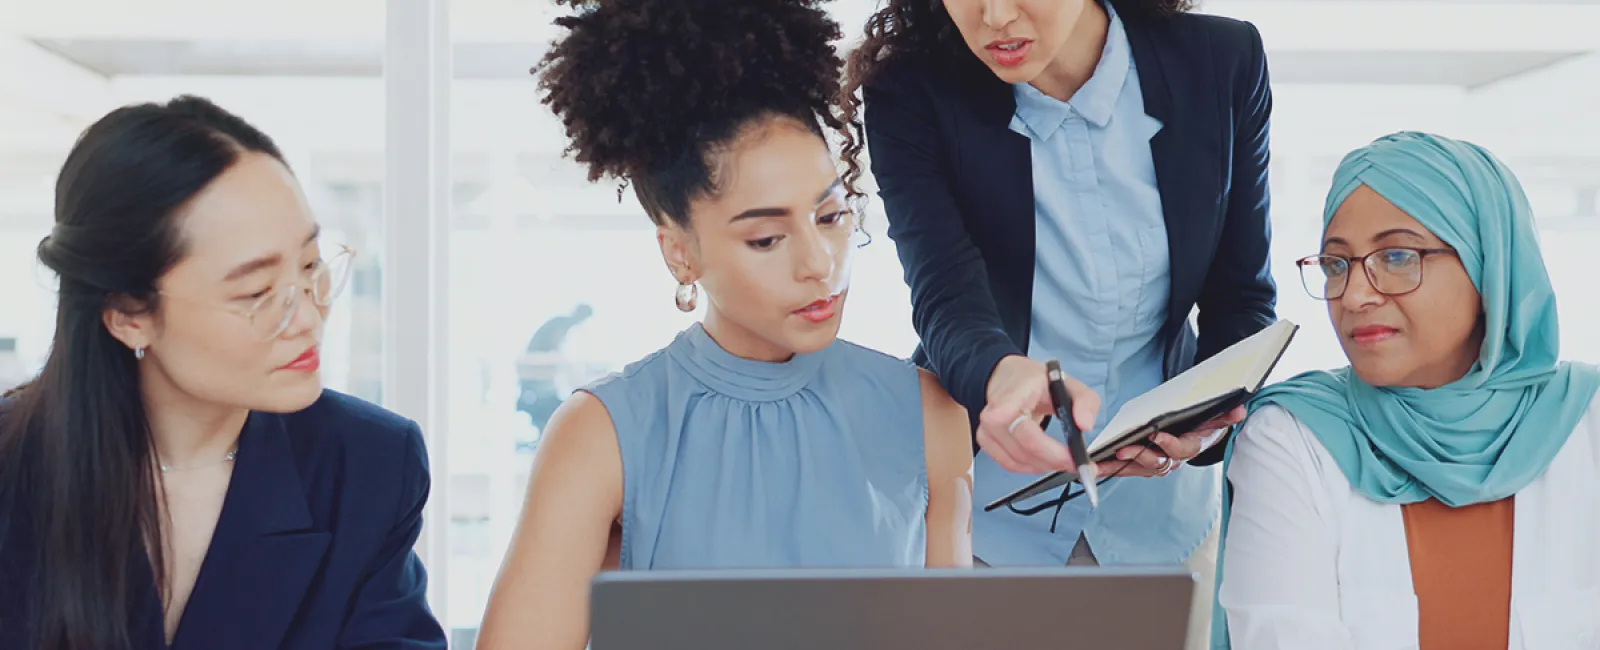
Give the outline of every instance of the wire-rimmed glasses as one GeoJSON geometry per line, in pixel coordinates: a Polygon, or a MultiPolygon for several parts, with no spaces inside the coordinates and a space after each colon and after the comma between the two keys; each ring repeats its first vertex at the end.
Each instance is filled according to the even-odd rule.
{"type": "Polygon", "coordinates": [[[271,289],[245,310],[245,315],[250,324],[252,335],[262,341],[270,340],[280,335],[288,328],[298,309],[301,295],[309,295],[315,307],[328,307],[336,300],[348,283],[355,255],[354,249],[341,245],[333,256],[317,260],[303,282],[271,289]]]}
{"type": "Polygon", "coordinates": [[[1315,299],[1329,301],[1341,299],[1349,285],[1350,265],[1360,264],[1374,290],[1388,296],[1404,295],[1416,290],[1423,280],[1423,259],[1432,255],[1457,254],[1453,248],[1424,248],[1390,247],[1373,251],[1364,256],[1342,256],[1326,254],[1312,255],[1296,261],[1305,290],[1315,299]]]}
{"type": "MultiPolygon", "coordinates": [[[[245,308],[218,306],[246,319],[249,324],[251,333],[258,341],[267,341],[277,337],[287,330],[299,308],[301,295],[309,295],[314,307],[323,308],[330,307],[342,292],[349,280],[356,252],[348,246],[340,246],[333,256],[318,259],[302,276],[302,281],[284,286],[274,286],[245,308]]],[[[194,300],[162,293],[164,297],[194,300]]]]}

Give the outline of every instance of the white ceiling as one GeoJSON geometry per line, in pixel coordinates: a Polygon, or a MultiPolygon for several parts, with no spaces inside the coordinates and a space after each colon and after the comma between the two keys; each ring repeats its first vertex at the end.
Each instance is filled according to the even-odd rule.
{"type": "MultiPolygon", "coordinates": [[[[136,75],[197,76],[377,77],[381,74],[383,54],[381,44],[355,42],[104,40],[37,40],[39,47],[100,75],[111,77],[136,75]]],[[[1542,68],[1583,52],[1376,51],[1312,51],[1291,50],[1273,52],[1269,57],[1274,84],[1316,84],[1445,85],[1473,88],[1542,68]]],[[[544,48],[532,43],[461,43],[454,47],[455,77],[466,79],[527,79],[531,65],[538,60],[544,48]]]]}
{"type": "MultiPolygon", "coordinates": [[[[1206,0],[1199,10],[1250,20],[1260,28],[1270,55],[1275,83],[1431,84],[1474,87],[1533,71],[1566,58],[1600,50],[1600,0],[1206,0]]],[[[250,4],[204,0],[142,0],[137,6],[105,0],[11,1],[16,20],[0,26],[0,40],[11,34],[34,42],[44,51],[100,75],[377,76],[382,72],[383,0],[288,0],[250,4]]],[[[522,78],[558,30],[550,23],[559,12],[550,0],[453,0],[450,15],[458,78],[522,78]]],[[[835,0],[831,8],[852,37],[879,0],[835,0]]]]}
{"type": "MultiPolygon", "coordinates": [[[[1600,58],[1600,0],[1204,0],[1200,10],[1250,20],[1263,32],[1278,98],[1288,117],[1328,103],[1350,106],[1341,121],[1355,124],[1344,131],[1364,133],[1396,122],[1422,120],[1439,128],[1487,123],[1493,115],[1505,115],[1506,146],[1533,152],[1593,151],[1600,130],[1576,138],[1548,124],[1589,124],[1586,107],[1600,104],[1600,58]],[[1405,120],[1390,116],[1399,104],[1421,113],[1405,120]],[[1417,92],[1439,99],[1401,100],[1417,92]],[[1552,88],[1561,88],[1560,101],[1547,101],[1552,88]],[[1354,105],[1345,87],[1357,88],[1354,105]]],[[[0,152],[69,141],[82,125],[132,98],[202,85],[223,99],[237,84],[274,97],[271,114],[299,115],[297,95],[312,95],[324,102],[361,104],[359,114],[381,112],[381,104],[362,104],[379,96],[382,55],[385,0],[276,0],[267,4],[204,0],[141,0],[136,6],[113,0],[0,0],[0,152]]],[[[478,83],[506,90],[471,102],[527,104],[532,89],[527,72],[557,30],[549,25],[558,12],[550,0],[448,0],[457,77],[474,81],[454,87],[465,103],[478,83]]],[[[1348,147],[1343,132],[1317,140],[1324,127],[1284,120],[1274,126],[1287,142],[1338,151],[1348,147]]],[[[875,9],[878,0],[835,0],[830,6],[849,34],[875,9]]],[[[355,142],[382,141],[381,127],[363,123],[332,128],[324,137],[355,142]]],[[[543,141],[548,134],[476,134],[481,115],[454,128],[463,143],[476,137],[543,141]]],[[[529,124],[550,122],[538,111],[524,118],[529,124]]],[[[301,124],[285,117],[285,130],[301,124]]],[[[241,93],[240,106],[255,102],[241,93]]],[[[307,121],[325,112],[308,110],[307,121]]]]}
{"type": "MultiPolygon", "coordinates": [[[[222,0],[0,0],[0,204],[35,216],[48,213],[61,150],[87,122],[133,97],[166,96],[200,85],[222,102],[262,111],[261,125],[274,133],[315,133],[319,152],[304,151],[300,165],[337,178],[382,177],[382,130],[381,80],[386,0],[281,0],[253,3],[222,0]],[[320,150],[357,152],[361,158],[339,172],[320,150]]],[[[1593,129],[1588,107],[1600,105],[1600,0],[1203,0],[1199,10],[1249,20],[1260,29],[1268,52],[1276,97],[1274,145],[1304,158],[1314,152],[1332,156],[1378,133],[1413,124],[1474,137],[1513,158],[1526,181],[1565,190],[1600,179],[1600,130],[1593,129]],[[1340,106],[1337,124],[1306,118],[1327,114],[1326,106],[1340,106]]],[[[549,0],[448,0],[457,79],[473,80],[453,85],[452,140],[458,151],[520,149],[519,173],[541,192],[565,191],[560,204],[594,206],[597,213],[578,219],[585,228],[602,222],[637,227],[637,207],[616,204],[615,185],[584,183],[575,164],[558,156],[559,126],[546,111],[533,111],[532,88],[527,73],[557,31],[550,23],[559,12],[549,0]]],[[[849,36],[855,36],[878,0],[833,0],[831,8],[849,36]]],[[[459,178],[477,177],[464,158],[453,167],[459,178]]],[[[491,202],[521,204],[528,198],[511,195],[491,202]]],[[[1291,168],[1284,178],[1308,177],[1291,168]]]]}
{"type": "Polygon", "coordinates": [[[1380,51],[1342,52],[1291,51],[1272,53],[1269,59],[1270,73],[1274,84],[1366,84],[1389,85],[1445,85],[1473,89],[1528,73],[1583,54],[1579,52],[1384,52],[1380,51]]]}

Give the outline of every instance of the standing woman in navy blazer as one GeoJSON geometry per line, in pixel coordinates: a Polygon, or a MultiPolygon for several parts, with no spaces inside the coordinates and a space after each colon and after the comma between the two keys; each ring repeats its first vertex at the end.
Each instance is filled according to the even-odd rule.
{"type": "Polygon", "coordinates": [[[204,99],[188,97],[117,109],[89,128],[69,154],[57,183],[56,226],[38,248],[39,260],[60,278],[55,342],[39,376],[0,402],[0,647],[45,650],[445,648],[444,634],[425,602],[425,572],[413,550],[430,481],[418,425],[358,399],[323,390],[318,372],[318,347],[327,310],[346,281],[352,251],[320,249],[317,228],[295,179],[269,137],[204,99]]]}
{"type": "MultiPolygon", "coordinates": [[[[864,130],[846,147],[846,163],[859,175],[855,154],[870,145],[871,166],[911,292],[915,327],[922,340],[914,360],[931,369],[974,418],[975,443],[987,452],[975,463],[975,503],[986,503],[1030,481],[1033,474],[1071,467],[1059,427],[1046,422],[1050,407],[1043,360],[1058,358],[1075,377],[1075,420],[1089,434],[1129,399],[1264,327],[1274,320],[1275,288],[1268,269],[1268,126],[1271,98],[1262,42],[1253,25],[1233,20],[1185,13],[1185,0],[891,0],[867,22],[865,40],[848,62],[847,117],[854,123],[864,102],[864,130]],[[1187,320],[1198,304],[1198,339],[1187,320]]],[[[1101,509],[1092,512],[1079,499],[1044,517],[1023,517],[1011,512],[980,513],[974,523],[974,553],[987,564],[1175,564],[1187,561],[1210,576],[1209,558],[1198,558],[1219,514],[1218,476],[1208,465],[1220,460],[1225,428],[1243,417],[1241,409],[1194,431],[1156,435],[1161,452],[1144,450],[1100,471],[1153,478],[1107,482],[1101,509]]]]}

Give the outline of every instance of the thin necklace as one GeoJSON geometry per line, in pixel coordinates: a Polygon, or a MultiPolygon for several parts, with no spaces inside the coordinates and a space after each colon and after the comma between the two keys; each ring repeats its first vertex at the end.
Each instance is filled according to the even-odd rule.
{"type": "Polygon", "coordinates": [[[236,460],[237,448],[227,452],[223,460],[218,463],[181,468],[175,468],[162,462],[159,466],[161,472],[165,473],[171,471],[184,471],[208,467],[219,464],[233,462],[236,460]]]}

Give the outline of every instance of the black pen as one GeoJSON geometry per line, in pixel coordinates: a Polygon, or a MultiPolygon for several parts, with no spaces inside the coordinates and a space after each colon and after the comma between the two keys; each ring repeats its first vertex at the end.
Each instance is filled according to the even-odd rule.
{"type": "Polygon", "coordinates": [[[1097,468],[1090,460],[1087,452],[1083,434],[1076,424],[1072,416],[1072,403],[1066,387],[1064,374],[1058,361],[1052,360],[1047,363],[1048,383],[1053,406],[1065,434],[1066,443],[1073,460],[1077,467],[1077,474],[1087,496],[1091,508],[1097,508],[1099,500],[1097,481],[1097,468]]]}

